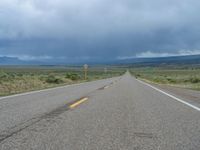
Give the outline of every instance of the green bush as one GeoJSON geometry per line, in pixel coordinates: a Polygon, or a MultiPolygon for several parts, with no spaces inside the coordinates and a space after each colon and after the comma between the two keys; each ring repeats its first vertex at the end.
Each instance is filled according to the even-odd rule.
{"type": "Polygon", "coordinates": [[[135,77],[137,78],[142,76],[140,74],[136,74],[135,77]]]}
{"type": "Polygon", "coordinates": [[[13,79],[16,78],[16,74],[14,73],[9,73],[8,76],[9,74],[9,78],[13,79]]]}
{"type": "Polygon", "coordinates": [[[73,80],[77,80],[80,79],[80,75],[79,75],[76,73],[67,73],[66,76],[66,78],[73,80]]]}
{"type": "Polygon", "coordinates": [[[38,77],[40,81],[44,81],[48,79],[47,78],[46,75],[39,75],[39,77],[38,77]]]}
{"type": "Polygon", "coordinates": [[[22,77],[23,75],[23,73],[17,73],[17,76],[22,77]]]}
{"type": "Polygon", "coordinates": [[[152,80],[157,83],[161,83],[165,84],[166,82],[165,78],[159,76],[157,77],[153,77],[153,79],[152,80]]]}
{"type": "Polygon", "coordinates": [[[170,83],[176,83],[176,80],[171,78],[167,77],[167,81],[170,83]]]}
{"type": "Polygon", "coordinates": [[[55,77],[54,75],[49,75],[46,80],[47,83],[52,83],[59,84],[63,82],[63,80],[55,77]]]}
{"type": "Polygon", "coordinates": [[[200,81],[200,79],[195,77],[194,77],[190,79],[190,82],[193,83],[199,83],[200,81]]]}
{"type": "Polygon", "coordinates": [[[0,73],[0,78],[5,78],[7,75],[8,74],[2,71],[0,73]]]}
{"type": "Polygon", "coordinates": [[[0,80],[3,81],[7,81],[9,79],[9,75],[6,73],[2,71],[0,71],[0,80]]]}

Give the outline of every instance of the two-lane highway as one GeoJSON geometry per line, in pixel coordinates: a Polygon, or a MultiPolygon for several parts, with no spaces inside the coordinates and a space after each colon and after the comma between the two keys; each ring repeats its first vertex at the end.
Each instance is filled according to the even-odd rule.
{"type": "Polygon", "coordinates": [[[149,150],[200,150],[200,111],[180,101],[174,97],[138,81],[128,73],[127,73],[120,78],[115,78],[87,83],[80,85],[65,87],[37,93],[14,97],[5,98],[0,100],[0,117],[1,123],[0,128],[2,140],[0,142],[0,149],[4,150],[13,149],[26,150],[30,149],[39,150],[45,150],[47,149],[56,150],[138,150],[142,149],[149,150]]]}

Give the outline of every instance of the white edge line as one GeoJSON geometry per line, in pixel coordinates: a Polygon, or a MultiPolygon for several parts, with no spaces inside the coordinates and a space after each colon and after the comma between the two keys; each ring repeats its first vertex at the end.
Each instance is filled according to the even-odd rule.
{"type": "MultiPolygon", "coordinates": [[[[17,94],[15,94],[13,95],[0,97],[0,100],[7,99],[7,98],[11,98],[21,96],[29,95],[30,94],[39,93],[47,91],[55,90],[56,89],[60,89],[72,86],[76,86],[81,85],[87,83],[96,82],[104,80],[109,80],[113,78],[106,78],[108,79],[103,79],[92,81],[84,82],[75,84],[71,84],[57,87],[50,88],[41,90],[34,91],[28,92],[17,94]]],[[[119,78],[117,77],[112,77],[115,78],[119,78]]]]}
{"type": "Polygon", "coordinates": [[[182,103],[198,111],[200,111],[200,108],[189,103],[174,96],[159,89],[151,85],[140,80],[136,79],[138,81],[143,84],[152,88],[157,91],[166,95],[169,97],[170,97],[176,100],[177,101],[182,103]]]}

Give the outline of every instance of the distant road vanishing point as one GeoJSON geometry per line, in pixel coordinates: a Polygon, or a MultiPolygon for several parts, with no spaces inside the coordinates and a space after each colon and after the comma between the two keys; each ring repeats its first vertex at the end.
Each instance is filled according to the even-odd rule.
{"type": "Polygon", "coordinates": [[[131,76],[128,71],[124,76],[67,86],[5,97],[0,98],[0,150],[10,150],[14,149],[23,150],[102,150],[200,150],[200,103],[191,101],[180,96],[163,90],[138,80],[131,76]]]}

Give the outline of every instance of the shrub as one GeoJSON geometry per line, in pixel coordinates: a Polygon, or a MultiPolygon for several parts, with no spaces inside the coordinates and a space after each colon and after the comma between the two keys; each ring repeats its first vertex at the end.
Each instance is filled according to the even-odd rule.
{"type": "Polygon", "coordinates": [[[8,75],[10,76],[8,77],[14,79],[16,76],[16,74],[14,73],[9,73],[8,75]]]}
{"type": "Polygon", "coordinates": [[[194,78],[190,78],[190,82],[193,83],[199,83],[200,81],[200,79],[199,78],[193,77],[194,78]]]}
{"type": "Polygon", "coordinates": [[[136,77],[141,77],[141,75],[140,74],[136,74],[136,77]]]}
{"type": "Polygon", "coordinates": [[[176,83],[176,80],[168,77],[167,80],[169,83],[176,83]]]}
{"type": "Polygon", "coordinates": [[[17,76],[22,77],[24,75],[21,73],[17,73],[17,76]]]}
{"type": "Polygon", "coordinates": [[[79,75],[76,73],[67,73],[66,76],[66,78],[73,80],[77,80],[80,79],[80,75],[79,75]]]}
{"type": "Polygon", "coordinates": [[[9,75],[6,73],[2,71],[0,71],[0,80],[3,81],[7,81],[9,79],[9,75]]]}
{"type": "Polygon", "coordinates": [[[39,78],[40,81],[45,81],[47,77],[44,75],[40,75],[39,78]]]}
{"type": "Polygon", "coordinates": [[[63,80],[55,77],[54,75],[49,75],[46,80],[47,83],[52,83],[59,84],[63,82],[63,80]]]}
{"type": "Polygon", "coordinates": [[[135,78],[137,79],[138,78],[142,76],[139,74],[135,74],[135,78]]]}
{"type": "Polygon", "coordinates": [[[161,83],[164,84],[166,83],[166,80],[165,79],[158,76],[159,77],[155,76],[157,77],[153,77],[153,81],[157,83],[161,83]]]}

